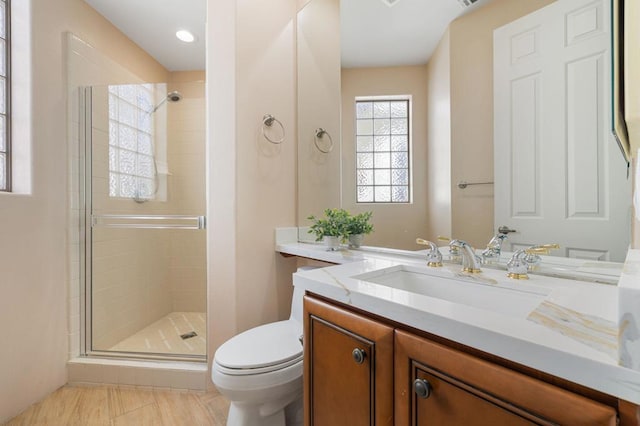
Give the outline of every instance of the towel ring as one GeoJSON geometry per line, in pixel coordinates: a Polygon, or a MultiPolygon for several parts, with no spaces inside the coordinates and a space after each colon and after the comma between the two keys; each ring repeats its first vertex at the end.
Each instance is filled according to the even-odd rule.
{"type": "Polygon", "coordinates": [[[273,116],[269,114],[265,114],[263,118],[261,130],[263,137],[273,144],[280,144],[284,141],[285,137],[285,130],[283,124],[277,119],[273,116]],[[265,132],[265,126],[270,128],[274,122],[278,123],[282,130],[282,137],[278,140],[274,140],[269,137],[265,132]]]}
{"type": "Polygon", "coordinates": [[[329,153],[332,151],[334,144],[331,136],[327,131],[322,128],[318,128],[315,133],[314,142],[315,145],[318,150],[323,153],[329,153]],[[325,134],[329,138],[330,144],[328,149],[326,150],[321,148],[318,143],[318,140],[323,138],[324,136],[325,134]]]}

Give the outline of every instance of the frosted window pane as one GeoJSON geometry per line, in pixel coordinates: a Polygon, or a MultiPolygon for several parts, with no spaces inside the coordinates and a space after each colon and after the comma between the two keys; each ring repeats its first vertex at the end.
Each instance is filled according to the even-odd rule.
{"type": "Polygon", "coordinates": [[[153,194],[153,181],[149,179],[141,178],[137,178],[137,190],[136,195],[143,198],[151,198],[153,194]]]}
{"type": "Polygon", "coordinates": [[[409,197],[408,196],[408,187],[404,186],[399,186],[401,187],[393,187],[392,190],[392,201],[395,202],[408,202],[409,197]]]}
{"type": "Polygon", "coordinates": [[[118,157],[119,165],[119,170],[121,173],[134,174],[136,169],[135,162],[135,153],[129,151],[123,150],[119,150],[119,159],[118,157]]]}
{"type": "Polygon", "coordinates": [[[390,132],[390,120],[388,119],[375,119],[374,122],[374,135],[388,135],[390,132]]]}
{"type": "Polygon", "coordinates": [[[391,139],[391,150],[394,151],[408,151],[408,140],[407,136],[392,136],[391,139]]]}
{"type": "Polygon", "coordinates": [[[375,153],[374,156],[374,164],[375,168],[390,168],[390,154],[388,153],[375,153]]]}
{"type": "Polygon", "coordinates": [[[357,120],[357,131],[356,129],[357,135],[372,135],[373,133],[373,120],[357,120]]]}
{"type": "Polygon", "coordinates": [[[390,103],[388,102],[375,102],[374,105],[374,118],[389,118],[390,116],[390,103]]]}
{"type": "Polygon", "coordinates": [[[375,151],[389,151],[390,149],[390,137],[388,136],[375,136],[374,144],[375,148],[375,151]]]}
{"type": "Polygon", "coordinates": [[[120,175],[120,196],[124,197],[128,197],[130,198],[134,197],[136,192],[135,177],[127,175],[120,175]]]}
{"type": "Polygon", "coordinates": [[[404,118],[408,117],[408,113],[407,108],[408,103],[405,101],[393,101],[392,100],[390,110],[391,108],[391,117],[394,118],[404,118]]]}
{"type": "Polygon", "coordinates": [[[6,117],[4,116],[0,116],[0,151],[5,152],[6,152],[6,117]]]}
{"type": "Polygon", "coordinates": [[[145,111],[139,111],[138,116],[138,129],[147,133],[151,133],[151,114],[150,114],[145,111]]]}
{"type": "Polygon", "coordinates": [[[108,88],[108,92],[111,94],[117,95],[118,93],[118,86],[116,85],[109,85],[108,88]]]}
{"type": "Polygon", "coordinates": [[[357,185],[372,185],[374,184],[373,175],[373,170],[369,169],[370,170],[357,170],[357,185]]]}
{"type": "Polygon", "coordinates": [[[5,40],[0,40],[0,75],[5,76],[6,76],[6,65],[5,60],[6,50],[6,44],[5,40]]]}
{"type": "Polygon", "coordinates": [[[371,136],[358,136],[356,140],[356,150],[359,152],[369,152],[373,151],[373,137],[371,136]]]}
{"type": "Polygon", "coordinates": [[[118,155],[118,149],[110,145],[109,150],[109,170],[112,171],[118,171],[118,165],[117,161],[118,155]]]}
{"type": "Polygon", "coordinates": [[[0,189],[5,191],[6,187],[6,182],[5,178],[6,174],[6,155],[2,153],[0,153],[0,189]]]}
{"type": "Polygon", "coordinates": [[[136,112],[135,108],[131,105],[119,99],[118,106],[118,120],[122,123],[124,123],[132,127],[135,127],[136,121],[136,112]]]}
{"type": "Polygon", "coordinates": [[[374,196],[374,200],[377,202],[390,202],[391,200],[391,191],[389,186],[377,186],[375,187],[374,196]]]}
{"type": "Polygon", "coordinates": [[[110,173],[109,178],[109,195],[112,197],[116,197],[118,194],[118,175],[114,173],[110,173]]]}
{"type": "Polygon", "coordinates": [[[151,92],[147,90],[142,86],[138,86],[138,92],[137,96],[138,106],[141,110],[150,113],[153,109],[154,105],[153,104],[153,100],[151,92]]]}
{"type": "Polygon", "coordinates": [[[119,137],[118,126],[117,122],[113,121],[109,121],[109,144],[117,146],[118,144],[119,137]]]}
{"type": "Polygon", "coordinates": [[[145,177],[150,178],[154,176],[154,168],[152,159],[150,156],[142,155],[138,155],[138,175],[145,177]]]}
{"type": "Polygon", "coordinates": [[[408,168],[408,154],[405,152],[401,152],[397,153],[392,153],[391,156],[391,167],[394,168],[408,168]]]}
{"type": "Polygon", "coordinates": [[[151,136],[148,134],[139,132],[138,135],[138,152],[145,154],[151,155],[152,153],[152,149],[151,136]]]}
{"type": "Polygon", "coordinates": [[[373,118],[373,106],[372,102],[357,102],[356,105],[356,118],[359,119],[369,118],[373,118]]]}
{"type": "Polygon", "coordinates": [[[5,88],[6,84],[6,81],[4,77],[0,77],[0,113],[2,114],[6,114],[6,105],[5,101],[6,99],[6,92],[5,88]]]}
{"type": "Polygon", "coordinates": [[[390,182],[394,185],[408,185],[409,181],[408,176],[408,170],[406,169],[396,169],[392,171],[392,182],[390,182]]]}
{"type": "Polygon", "coordinates": [[[372,186],[359,186],[357,192],[357,202],[373,202],[374,200],[374,196],[373,198],[374,193],[373,188],[372,186]]]}
{"type": "Polygon", "coordinates": [[[407,134],[408,130],[407,126],[408,124],[408,120],[406,119],[392,119],[391,122],[391,133],[394,134],[407,134]]]}
{"type": "Polygon", "coordinates": [[[126,126],[119,126],[119,146],[128,150],[135,151],[137,143],[136,133],[134,129],[130,127],[126,126]]]}
{"type": "Polygon", "coordinates": [[[357,156],[357,168],[362,169],[369,168],[373,168],[373,154],[367,153],[358,153],[357,156]]]}
{"type": "Polygon", "coordinates": [[[5,24],[6,18],[6,5],[4,1],[0,3],[0,37],[6,39],[6,28],[5,24]]]}
{"type": "Polygon", "coordinates": [[[381,170],[375,170],[375,185],[389,185],[391,182],[391,174],[389,169],[383,169],[381,170]]]}
{"type": "Polygon", "coordinates": [[[117,120],[118,118],[117,108],[118,102],[116,97],[112,94],[110,94],[109,97],[109,118],[112,120],[117,120]]]}
{"type": "Polygon", "coordinates": [[[121,98],[125,100],[129,103],[134,104],[136,103],[136,86],[134,85],[121,85],[119,89],[119,94],[121,98]]]}

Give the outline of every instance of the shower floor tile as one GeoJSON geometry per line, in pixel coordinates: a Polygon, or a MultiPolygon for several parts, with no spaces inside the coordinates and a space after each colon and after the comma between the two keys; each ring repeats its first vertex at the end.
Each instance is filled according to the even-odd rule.
{"type": "Polygon", "coordinates": [[[112,351],[133,352],[147,352],[192,355],[206,355],[206,314],[197,312],[172,312],[164,317],[118,343],[109,349],[112,351]],[[197,336],[182,340],[181,335],[195,331],[197,336]]]}

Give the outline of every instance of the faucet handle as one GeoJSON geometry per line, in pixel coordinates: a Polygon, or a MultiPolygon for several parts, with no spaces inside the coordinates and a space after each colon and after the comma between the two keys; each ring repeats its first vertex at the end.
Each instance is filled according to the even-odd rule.
{"type": "Polygon", "coordinates": [[[416,243],[420,245],[424,245],[429,246],[430,250],[427,254],[427,265],[430,267],[439,267],[443,266],[442,259],[442,255],[439,250],[437,246],[432,242],[421,238],[417,238],[416,243]]]}
{"type": "Polygon", "coordinates": [[[524,261],[528,264],[528,268],[531,270],[538,266],[542,260],[540,256],[542,254],[548,254],[553,249],[558,249],[560,246],[556,243],[551,244],[545,244],[532,246],[525,250],[526,255],[524,257],[524,261]]]}

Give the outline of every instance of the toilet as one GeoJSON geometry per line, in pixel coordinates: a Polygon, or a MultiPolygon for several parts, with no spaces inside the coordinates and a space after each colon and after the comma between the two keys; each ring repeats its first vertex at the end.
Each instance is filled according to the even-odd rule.
{"type": "Polygon", "coordinates": [[[288,320],[271,323],[248,330],[228,340],[216,350],[212,366],[212,380],[219,391],[231,401],[227,422],[227,426],[297,426],[303,424],[303,350],[302,341],[303,327],[302,306],[304,291],[294,287],[291,309],[291,315],[288,320]]]}

